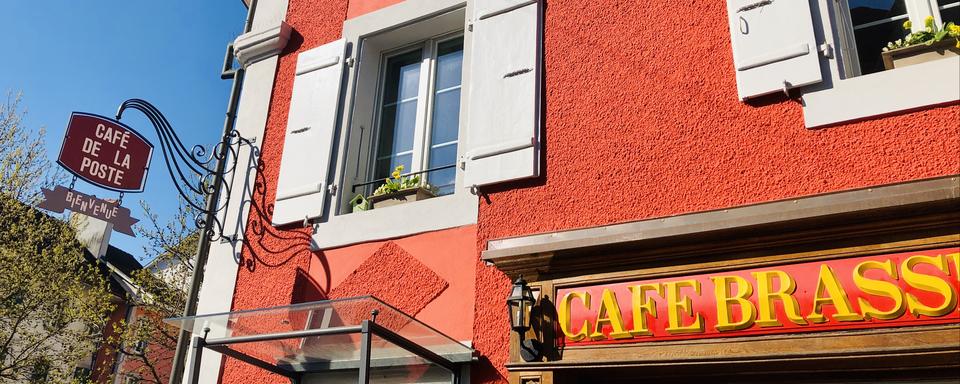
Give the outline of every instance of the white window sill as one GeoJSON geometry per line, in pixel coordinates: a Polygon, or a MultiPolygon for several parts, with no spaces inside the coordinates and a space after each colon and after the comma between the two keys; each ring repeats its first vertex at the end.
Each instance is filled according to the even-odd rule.
{"type": "Polygon", "coordinates": [[[326,222],[317,224],[312,246],[313,250],[319,250],[366,242],[382,240],[412,235],[420,233],[476,224],[478,215],[478,197],[462,189],[454,194],[372,210],[334,216],[326,222]]]}
{"type": "Polygon", "coordinates": [[[953,57],[842,80],[825,78],[823,83],[813,86],[803,94],[804,116],[806,127],[812,128],[854,120],[872,117],[954,102],[960,100],[960,57],[953,57]]]}

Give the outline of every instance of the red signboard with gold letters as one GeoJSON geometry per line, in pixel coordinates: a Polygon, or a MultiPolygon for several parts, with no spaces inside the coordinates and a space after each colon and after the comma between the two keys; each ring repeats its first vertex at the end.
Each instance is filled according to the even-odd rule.
{"type": "Polygon", "coordinates": [[[74,112],[70,118],[58,161],[62,166],[81,179],[103,188],[121,192],[139,192],[143,191],[153,149],[152,145],[142,136],[134,130],[115,120],[93,114],[74,112]]]}
{"type": "Polygon", "coordinates": [[[737,336],[931,324],[960,323],[960,311],[957,304],[960,285],[960,247],[832,260],[650,280],[633,281],[599,285],[560,288],[557,292],[558,321],[569,345],[636,342],[737,336]]]}

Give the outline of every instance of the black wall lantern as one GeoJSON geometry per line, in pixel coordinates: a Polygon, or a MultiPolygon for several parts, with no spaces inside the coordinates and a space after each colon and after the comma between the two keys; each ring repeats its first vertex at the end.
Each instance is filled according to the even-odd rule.
{"type": "Polygon", "coordinates": [[[532,291],[523,278],[520,275],[513,283],[510,295],[507,299],[507,304],[512,330],[518,334],[521,359],[527,362],[535,361],[539,359],[541,346],[539,341],[533,339],[525,340],[525,334],[530,328],[530,313],[535,301],[532,291]]]}

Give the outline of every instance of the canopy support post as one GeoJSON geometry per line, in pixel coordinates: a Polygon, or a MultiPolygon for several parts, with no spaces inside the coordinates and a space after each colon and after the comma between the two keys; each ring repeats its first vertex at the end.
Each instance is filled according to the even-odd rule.
{"type": "Polygon", "coordinates": [[[205,339],[197,336],[193,338],[192,346],[193,350],[191,358],[190,369],[189,384],[197,384],[199,380],[202,352],[205,346],[205,339]]]}
{"type": "Polygon", "coordinates": [[[370,320],[363,320],[361,327],[360,359],[359,372],[359,377],[358,384],[369,384],[371,355],[371,333],[370,320]]]}

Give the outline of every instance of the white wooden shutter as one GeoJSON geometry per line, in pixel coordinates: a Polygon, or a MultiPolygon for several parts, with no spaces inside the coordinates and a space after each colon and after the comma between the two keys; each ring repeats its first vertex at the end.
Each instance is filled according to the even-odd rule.
{"type": "Polygon", "coordinates": [[[274,225],[283,225],[316,218],[322,215],[326,194],[328,173],[336,125],[345,49],[345,40],[341,39],[299,54],[290,107],[272,221],[274,225]]]}
{"type": "Polygon", "coordinates": [[[470,67],[466,150],[461,160],[464,168],[464,185],[470,187],[539,176],[539,144],[540,34],[540,3],[536,0],[488,0],[478,2],[472,19],[473,29],[470,67]]]}
{"type": "Polygon", "coordinates": [[[727,8],[739,98],[743,100],[752,97],[790,89],[822,81],[818,52],[809,0],[727,0],[727,8]]]}

